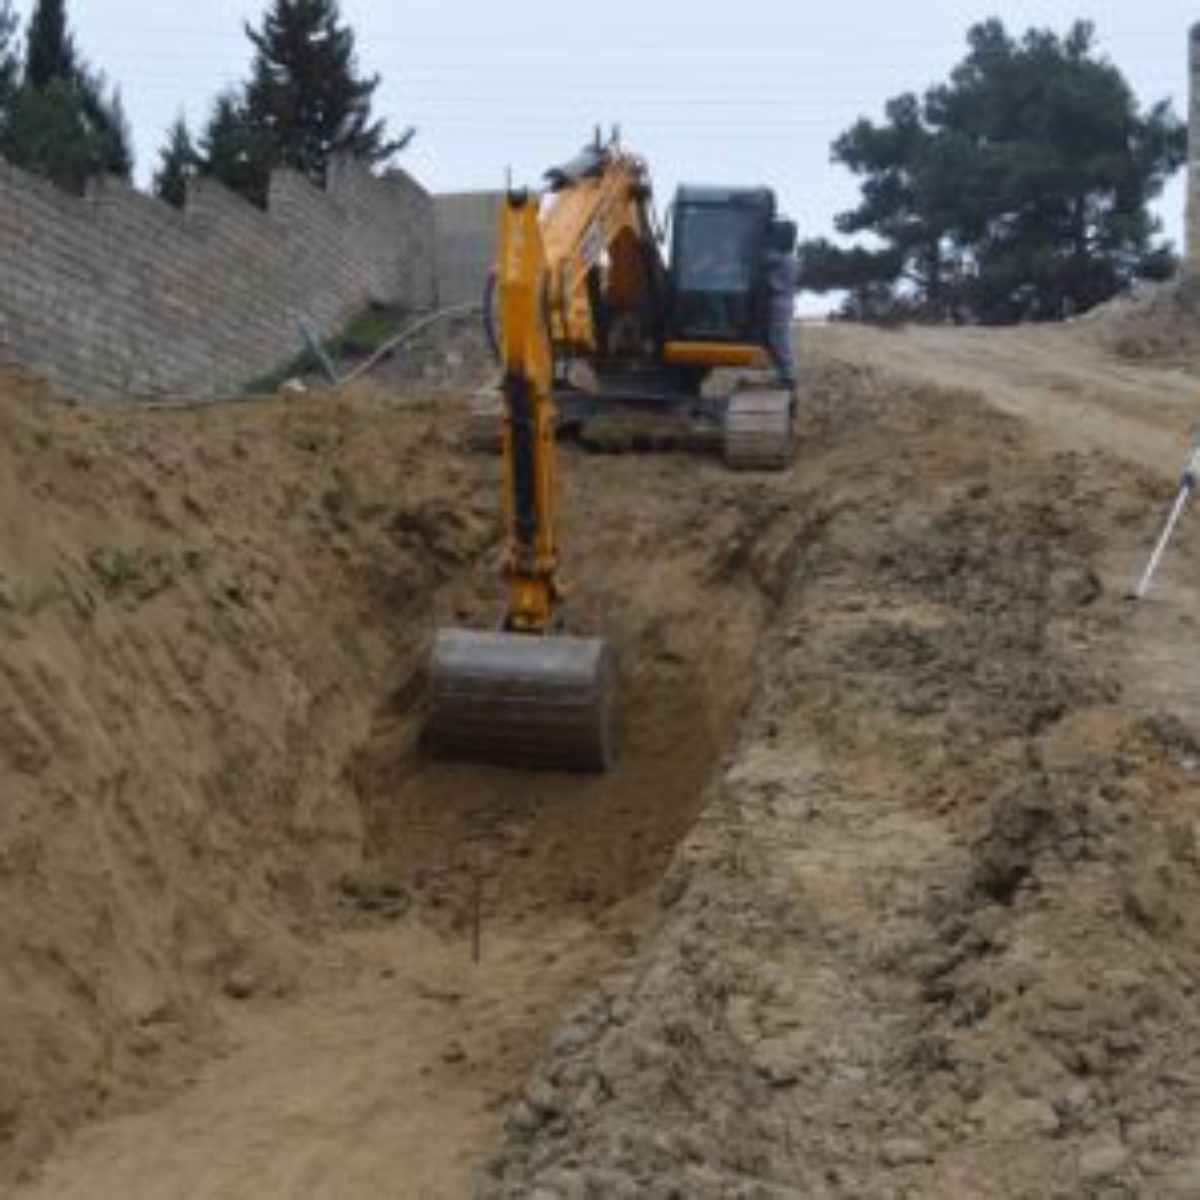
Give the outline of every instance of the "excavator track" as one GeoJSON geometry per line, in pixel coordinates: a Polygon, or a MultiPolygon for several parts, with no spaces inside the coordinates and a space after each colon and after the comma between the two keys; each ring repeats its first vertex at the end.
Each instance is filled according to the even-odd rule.
{"type": "Polygon", "coordinates": [[[789,392],[781,389],[749,389],[733,393],[728,400],[724,422],[724,455],[727,465],[733,469],[774,471],[786,469],[791,463],[794,446],[793,398],[789,392]]]}
{"type": "Polygon", "coordinates": [[[425,735],[430,747],[436,754],[515,766],[582,772],[604,772],[612,767],[614,756],[613,704],[617,678],[614,647],[602,639],[445,629],[438,632],[431,661],[432,711],[425,735]]]}

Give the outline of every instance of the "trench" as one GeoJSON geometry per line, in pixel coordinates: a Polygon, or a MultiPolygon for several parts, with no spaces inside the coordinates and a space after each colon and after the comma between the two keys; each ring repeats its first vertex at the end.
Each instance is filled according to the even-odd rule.
{"type": "MultiPolygon", "coordinates": [[[[360,544],[335,526],[326,500],[301,512],[314,562],[331,543],[374,577],[389,563],[360,654],[372,684],[353,695],[352,742],[313,728],[317,763],[331,745],[366,853],[321,919],[311,964],[294,993],[225,1002],[230,1049],[171,1099],[85,1128],[19,1198],[442,1197],[537,1194],[921,1196],[1083,1194],[1195,1195],[1195,1086],[1183,1071],[1200,1058],[1193,999],[1199,968],[1195,742],[1185,723],[1146,713],[1120,684],[1128,654],[1169,656],[1191,627],[1166,606],[1138,631],[1120,597],[1128,562],[1154,532],[1159,490],[1106,459],[1057,454],[961,393],[916,393],[888,378],[854,401],[858,367],[830,374],[831,433],[780,479],[735,479],[704,458],[567,456],[569,562],[582,630],[609,635],[623,650],[623,757],[609,778],[529,775],[426,760],[416,752],[420,658],[433,623],[490,624],[499,584],[478,497],[493,495],[487,469],[439,452],[440,420],[399,435],[406,474],[427,474],[360,544]],[[430,610],[419,584],[436,558],[439,584],[430,610]],[[692,828],[681,856],[682,890],[662,872],[692,828]],[[1096,556],[1120,551],[1119,579],[1096,556]]],[[[302,610],[327,631],[346,565],[322,560],[302,610]]],[[[1178,661],[1168,699],[1193,696],[1194,670],[1178,661]]],[[[338,633],[353,643],[362,607],[343,605],[338,633]]],[[[274,836],[282,807],[262,793],[263,827],[274,836]]],[[[388,466],[363,494],[385,494],[396,447],[383,447],[388,466]]],[[[1192,584],[1196,559],[1181,545],[1173,566],[1192,584]]],[[[366,511],[347,486],[332,515],[366,511]]],[[[379,416],[370,413],[361,437],[379,443],[379,416]]]]}
{"type": "MultiPolygon", "coordinates": [[[[450,1044],[422,1078],[429,1107],[446,1107],[430,1080],[474,1084],[461,1095],[487,1113],[470,1130],[420,1150],[420,1195],[465,1195],[498,1142],[503,1121],[572,1005],[630,964],[660,924],[659,886],[676,848],[695,824],[756,691],[757,660],[773,620],[794,545],[794,510],[783,481],[746,484],[701,459],[578,459],[570,463],[571,507],[576,525],[584,512],[591,532],[574,561],[576,590],[588,606],[581,619],[587,632],[602,632],[618,645],[622,663],[618,715],[621,756],[606,776],[541,773],[432,760],[419,749],[420,706],[385,707],[351,772],[367,818],[369,854],[357,903],[370,910],[395,904],[404,914],[403,935],[458,963],[438,1038],[450,1044]]],[[[473,581],[469,600],[452,586],[443,609],[476,622],[484,620],[488,594],[473,581]]],[[[418,952],[406,965],[418,991],[426,959],[418,952]]]]}
{"type": "MultiPolygon", "coordinates": [[[[611,637],[621,653],[620,762],[607,776],[541,774],[429,759],[419,747],[421,650],[428,642],[414,631],[394,665],[395,687],[381,698],[369,734],[341,771],[359,802],[364,850],[360,868],[346,876],[324,921],[325,933],[293,994],[222,1004],[230,1050],[155,1110],[133,1110],[86,1127],[22,1192],[24,1200],[75,1197],[362,1196],[458,1197],[470,1194],[479,1170],[500,1143],[505,1113],[520,1094],[572,1005],[629,964],[661,921],[657,887],[675,849],[694,823],[755,689],[757,656],[773,616],[794,543],[795,506],[786,477],[768,481],[736,478],[703,457],[591,457],[569,453],[566,476],[569,558],[579,627],[611,637]]],[[[494,558],[488,554],[446,572],[434,602],[434,620],[486,624],[499,591],[494,558]]]]}
{"type": "MultiPolygon", "coordinates": [[[[739,481],[704,459],[602,458],[571,454],[568,468],[571,562],[581,630],[607,635],[618,648],[622,670],[617,712],[621,749],[617,768],[604,776],[542,773],[430,760],[419,748],[420,705],[406,702],[383,709],[352,774],[368,820],[369,876],[376,884],[406,889],[425,912],[444,910],[443,925],[463,925],[465,906],[484,883],[486,918],[508,920],[556,909],[595,913],[637,895],[653,884],[695,818],[707,786],[754,691],[754,659],[771,620],[792,545],[786,484],[739,481]]],[[[497,592],[495,581],[473,575],[448,586],[440,602],[443,619],[485,625],[497,592]]]]}

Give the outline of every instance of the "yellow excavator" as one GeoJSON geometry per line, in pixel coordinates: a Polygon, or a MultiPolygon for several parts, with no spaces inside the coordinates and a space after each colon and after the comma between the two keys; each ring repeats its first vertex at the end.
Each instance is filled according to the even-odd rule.
{"type": "Polygon", "coordinates": [[[621,407],[677,418],[695,429],[716,430],[731,466],[780,470],[791,458],[794,397],[769,368],[763,262],[777,222],[774,196],[768,189],[679,188],[673,210],[671,266],[663,264],[652,220],[650,184],[643,161],[600,139],[574,160],[547,173],[548,192],[509,191],[501,207],[497,256],[488,304],[493,341],[501,367],[500,413],[487,412],[487,439],[498,438],[503,457],[503,508],[507,539],[507,605],[501,630],[441,629],[436,636],[431,667],[432,703],[426,738],[438,753],[524,766],[605,772],[614,761],[615,649],[604,639],[566,633],[557,534],[556,437],[560,427],[621,407]],[[703,382],[717,367],[750,371],[732,392],[717,399],[704,395],[703,382]],[[587,364],[592,383],[584,389],[565,370],[573,361],[587,364]]]}
{"type": "MultiPolygon", "coordinates": [[[[775,193],[764,187],[680,186],[669,209],[670,233],[658,230],[651,205],[652,189],[646,164],[612,140],[607,145],[598,139],[569,162],[546,172],[546,193],[539,208],[539,228],[545,253],[544,314],[550,337],[559,434],[578,430],[600,417],[616,414],[651,417],[655,429],[676,428],[684,445],[717,447],[733,469],[784,470],[792,458],[795,396],[780,380],[769,355],[771,297],[768,293],[768,254],[794,255],[795,226],[777,215],[775,193]],[[670,263],[664,261],[659,245],[670,241],[670,263]]],[[[499,449],[505,410],[501,389],[487,388],[475,399],[469,441],[478,449],[499,449]]],[[[498,358],[502,287],[493,273],[484,302],[485,324],[498,358]]]]}

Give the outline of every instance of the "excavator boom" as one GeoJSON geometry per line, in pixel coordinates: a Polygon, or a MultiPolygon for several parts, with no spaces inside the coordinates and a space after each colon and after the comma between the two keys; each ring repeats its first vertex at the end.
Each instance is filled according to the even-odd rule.
{"type": "Polygon", "coordinates": [[[650,188],[645,164],[639,158],[613,147],[589,147],[572,164],[547,172],[552,198],[541,218],[548,269],[552,343],[559,354],[592,359],[620,351],[647,353],[660,330],[666,291],[666,273],[654,236],[649,208],[650,188]]]}

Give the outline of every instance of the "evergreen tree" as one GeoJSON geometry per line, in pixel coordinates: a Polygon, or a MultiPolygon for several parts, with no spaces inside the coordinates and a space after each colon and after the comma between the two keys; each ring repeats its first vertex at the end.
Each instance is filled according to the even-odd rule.
{"type": "Polygon", "coordinates": [[[883,125],[861,119],[834,143],[833,158],[863,178],[860,205],[836,219],[841,234],[872,234],[878,249],[844,249],[820,238],[800,248],[802,285],[818,290],[848,289],[847,313],[858,316],[905,315],[987,322],[1058,319],[1093,306],[1138,278],[1160,278],[1173,267],[1171,250],[1159,240],[1148,206],[1184,159],[1186,131],[1165,102],[1143,113],[1117,67],[1095,54],[1093,26],[1079,22],[1063,39],[1048,31],[1029,31],[1021,40],[1011,38],[1000,21],[994,19],[970,30],[968,55],[944,85],[890,101],[883,125]]]}
{"type": "Polygon", "coordinates": [[[274,0],[259,29],[245,28],[256,51],[246,96],[247,115],[269,142],[272,163],[294,168],[318,184],[324,184],[329,156],[344,151],[372,163],[384,162],[408,143],[413,131],[389,140],[383,119],[372,119],[371,101],[380,82],[378,76],[364,77],[358,74],[353,30],[341,23],[337,0],[274,0]]]}
{"type": "Polygon", "coordinates": [[[96,145],[98,171],[127,180],[132,177],[133,165],[130,130],[119,91],[115,88],[109,90],[102,74],[80,71],[76,81],[76,89],[80,110],[84,123],[96,145]]]}
{"type": "Polygon", "coordinates": [[[0,156],[30,172],[44,176],[66,190],[82,195],[88,180],[100,171],[101,149],[82,123],[77,98],[68,86],[55,82],[43,89],[18,88],[10,103],[7,118],[0,130],[0,156]]]}
{"type": "Polygon", "coordinates": [[[105,173],[129,179],[133,165],[128,126],[118,92],[110,90],[102,74],[92,71],[80,57],[67,24],[64,0],[39,0],[30,19],[23,73],[10,92],[4,121],[0,121],[0,155],[19,166],[46,176],[65,189],[82,193],[89,178],[105,173]]]}
{"type": "Polygon", "coordinates": [[[357,69],[354,32],[341,22],[337,0],[272,0],[259,28],[245,27],[255,51],[249,83],[217,97],[200,140],[198,169],[259,205],[266,205],[271,171],[283,165],[299,171],[319,186],[325,184],[330,156],[346,152],[373,164],[383,163],[412,140],[412,129],[397,138],[388,138],[384,120],[372,118],[372,100],[379,83],[378,77],[361,77],[357,69]]]}
{"type": "Polygon", "coordinates": [[[25,85],[34,90],[43,92],[56,82],[71,81],[77,77],[80,67],[77,58],[73,39],[68,29],[64,0],[38,0],[30,20],[27,39],[25,62],[25,85]]]}
{"type": "Polygon", "coordinates": [[[199,169],[201,173],[214,177],[227,187],[262,207],[266,205],[273,159],[272,147],[266,135],[251,119],[244,101],[233,91],[226,91],[217,97],[201,140],[199,169]]]}
{"type": "Polygon", "coordinates": [[[184,118],[180,116],[169,129],[166,143],[160,151],[160,165],[153,178],[153,190],[157,196],[178,208],[183,208],[186,202],[187,180],[197,170],[201,161],[184,118]]]}
{"type": "Polygon", "coordinates": [[[18,82],[20,73],[20,63],[15,44],[18,21],[10,0],[0,0],[0,124],[4,120],[7,106],[18,82]]]}

